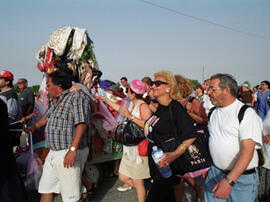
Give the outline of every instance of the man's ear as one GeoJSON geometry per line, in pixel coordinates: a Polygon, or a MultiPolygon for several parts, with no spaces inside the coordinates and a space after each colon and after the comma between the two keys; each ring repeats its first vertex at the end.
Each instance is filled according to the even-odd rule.
{"type": "Polygon", "coordinates": [[[227,94],[225,95],[230,95],[231,93],[229,86],[228,88],[227,86],[224,90],[224,92],[227,94]]]}

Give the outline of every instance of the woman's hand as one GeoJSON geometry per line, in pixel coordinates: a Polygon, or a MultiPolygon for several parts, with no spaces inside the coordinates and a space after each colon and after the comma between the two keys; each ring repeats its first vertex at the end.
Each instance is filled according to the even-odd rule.
{"type": "Polygon", "coordinates": [[[197,138],[192,138],[190,139],[184,140],[178,147],[175,151],[171,152],[165,153],[165,157],[161,160],[159,161],[159,165],[162,169],[162,167],[166,167],[175,160],[181,156],[196,139],[197,138]]]}
{"type": "Polygon", "coordinates": [[[71,85],[73,86],[69,89],[71,93],[72,92],[78,90],[82,90],[80,89],[82,88],[77,85],[71,85]]]}
{"type": "Polygon", "coordinates": [[[129,110],[125,107],[122,107],[120,110],[120,114],[123,116],[128,117],[126,118],[130,119],[132,115],[129,110]]]}
{"type": "Polygon", "coordinates": [[[159,161],[159,167],[164,168],[168,167],[174,160],[178,158],[178,157],[175,152],[167,152],[169,153],[165,153],[165,157],[159,161]]]}
{"type": "Polygon", "coordinates": [[[27,121],[26,117],[22,117],[20,120],[20,121],[22,124],[27,122],[27,121]]]}

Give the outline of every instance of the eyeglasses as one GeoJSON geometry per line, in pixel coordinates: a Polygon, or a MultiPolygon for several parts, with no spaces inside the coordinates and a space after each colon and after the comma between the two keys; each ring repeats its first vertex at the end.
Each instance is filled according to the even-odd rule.
{"type": "Polygon", "coordinates": [[[224,90],[221,88],[210,88],[209,87],[208,92],[214,92],[218,90],[224,90]]]}
{"type": "Polygon", "coordinates": [[[158,80],[157,81],[153,81],[152,83],[152,87],[154,84],[157,88],[158,87],[163,84],[165,85],[169,84],[168,83],[158,80]]]}
{"type": "Polygon", "coordinates": [[[17,82],[17,84],[24,84],[26,82],[17,82]]]}

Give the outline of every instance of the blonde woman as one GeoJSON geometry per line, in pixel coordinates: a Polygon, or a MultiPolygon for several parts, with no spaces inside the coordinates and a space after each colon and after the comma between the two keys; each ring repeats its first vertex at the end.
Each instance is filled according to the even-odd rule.
{"type": "Polygon", "coordinates": [[[193,124],[193,122],[180,103],[182,99],[178,89],[176,81],[173,74],[167,71],[163,71],[154,74],[154,81],[152,86],[153,92],[153,96],[157,97],[158,105],[157,109],[154,113],[145,123],[145,133],[154,143],[149,142],[148,151],[150,174],[154,181],[147,197],[146,202],[154,202],[175,201],[173,189],[173,186],[179,182],[179,178],[176,177],[174,171],[172,176],[168,179],[162,178],[151,156],[153,146],[155,145],[162,149],[165,142],[172,138],[172,134],[174,133],[172,125],[175,124],[175,127],[177,131],[177,135],[183,141],[174,152],[165,153],[165,158],[159,161],[159,167],[168,167],[173,161],[181,156],[186,150],[195,140],[197,136],[193,124]],[[171,110],[174,123],[170,120],[170,108],[171,110]]]}

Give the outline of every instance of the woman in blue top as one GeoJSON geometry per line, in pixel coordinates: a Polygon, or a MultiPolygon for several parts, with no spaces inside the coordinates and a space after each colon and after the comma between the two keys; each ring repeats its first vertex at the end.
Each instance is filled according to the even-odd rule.
{"type": "Polygon", "coordinates": [[[262,80],[261,85],[262,90],[258,91],[257,94],[257,101],[255,107],[259,116],[260,116],[263,121],[267,113],[270,108],[268,104],[267,105],[267,100],[270,96],[270,82],[268,81],[263,81],[262,80]]]}

